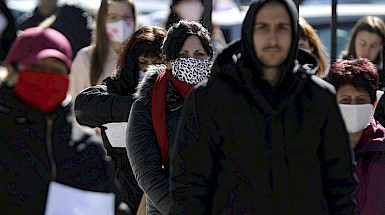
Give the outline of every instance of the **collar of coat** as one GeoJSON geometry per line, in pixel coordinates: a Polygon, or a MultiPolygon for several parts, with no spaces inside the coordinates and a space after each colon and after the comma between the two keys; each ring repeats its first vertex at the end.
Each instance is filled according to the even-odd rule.
{"type": "MultiPolygon", "coordinates": [[[[139,83],[134,94],[134,99],[138,99],[143,100],[145,104],[151,104],[152,92],[152,90],[157,79],[159,75],[165,72],[166,70],[166,66],[164,65],[151,65],[147,70],[143,79],[139,83]]],[[[184,100],[182,96],[172,84],[169,84],[168,87],[166,95],[166,110],[174,111],[178,110],[182,107],[184,100]]]]}

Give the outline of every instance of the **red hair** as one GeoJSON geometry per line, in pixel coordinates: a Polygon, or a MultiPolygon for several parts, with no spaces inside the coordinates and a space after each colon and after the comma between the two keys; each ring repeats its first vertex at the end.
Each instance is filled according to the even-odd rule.
{"type": "Polygon", "coordinates": [[[378,88],[379,82],[379,76],[376,68],[374,64],[367,59],[359,58],[361,59],[343,60],[339,61],[332,64],[329,70],[328,77],[328,81],[338,90],[339,87],[346,84],[351,84],[357,87],[362,87],[366,89],[369,93],[371,97],[372,105],[376,100],[376,92],[378,88]]]}

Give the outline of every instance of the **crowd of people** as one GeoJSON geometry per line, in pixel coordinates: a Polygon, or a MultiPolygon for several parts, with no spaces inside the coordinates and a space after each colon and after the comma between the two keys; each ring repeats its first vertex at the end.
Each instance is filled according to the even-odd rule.
{"type": "Polygon", "coordinates": [[[5,0],[0,0],[0,118],[3,125],[0,130],[0,214],[55,214],[54,211],[66,214],[259,214],[385,214],[385,98],[382,94],[385,87],[384,67],[385,23],[380,17],[363,16],[352,29],[349,42],[336,61],[331,60],[315,29],[304,18],[299,17],[297,5],[291,0],[255,0],[251,2],[243,21],[241,38],[227,44],[220,27],[212,22],[207,29],[203,23],[203,0],[172,0],[170,6],[170,13],[163,23],[144,25],[140,23],[134,0],[102,0],[95,16],[77,5],[60,5],[57,0],[40,0],[34,10],[16,17],[8,7],[5,0]]]}

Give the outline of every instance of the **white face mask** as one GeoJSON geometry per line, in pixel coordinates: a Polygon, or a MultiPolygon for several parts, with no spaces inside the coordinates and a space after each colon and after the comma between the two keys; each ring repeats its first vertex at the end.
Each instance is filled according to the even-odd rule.
{"type": "Polygon", "coordinates": [[[144,72],[140,70],[139,71],[139,81],[140,81],[144,78],[145,72],[144,72]]]}
{"type": "Polygon", "coordinates": [[[371,104],[339,104],[343,120],[344,120],[346,128],[349,134],[350,133],[355,133],[363,130],[369,124],[372,117],[374,113],[374,106],[371,104]]]}
{"type": "Polygon", "coordinates": [[[122,20],[115,22],[106,24],[106,30],[107,34],[111,41],[122,43],[124,42],[130,37],[134,30],[134,22],[131,21],[127,22],[123,20],[122,20]]]}
{"type": "Polygon", "coordinates": [[[171,72],[173,76],[174,77],[181,81],[194,85],[203,80],[208,76],[210,70],[211,62],[211,61],[207,59],[185,58],[179,58],[177,59],[172,61],[172,70],[171,72]]]}
{"type": "Polygon", "coordinates": [[[2,37],[3,32],[5,31],[8,25],[8,21],[7,19],[4,15],[0,13],[0,36],[2,37]]]}
{"type": "Polygon", "coordinates": [[[192,21],[198,21],[201,19],[203,12],[204,8],[201,2],[195,1],[191,1],[193,2],[189,2],[183,3],[178,7],[176,12],[182,19],[186,19],[192,21]]]}

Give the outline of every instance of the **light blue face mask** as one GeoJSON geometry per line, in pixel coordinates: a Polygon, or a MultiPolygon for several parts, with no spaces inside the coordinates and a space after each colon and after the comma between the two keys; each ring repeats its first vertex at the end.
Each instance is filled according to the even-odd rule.
{"type": "Polygon", "coordinates": [[[139,78],[138,78],[140,82],[143,78],[144,78],[145,74],[146,73],[140,70],[139,71],[139,78]]]}
{"type": "Polygon", "coordinates": [[[8,25],[8,21],[6,17],[2,14],[0,12],[0,38],[4,36],[2,35],[3,33],[6,29],[8,25]]]}
{"type": "Polygon", "coordinates": [[[211,65],[211,61],[207,59],[185,58],[179,58],[172,61],[172,70],[171,72],[173,76],[174,77],[186,83],[192,84],[194,85],[207,78],[208,74],[209,74],[211,65]]]}

